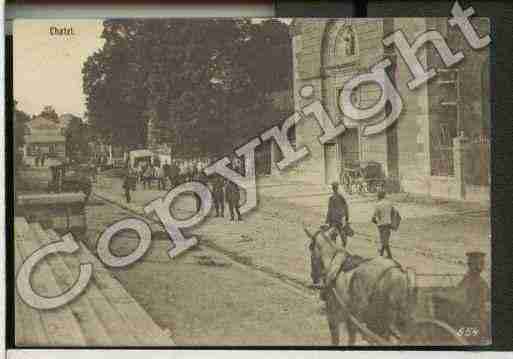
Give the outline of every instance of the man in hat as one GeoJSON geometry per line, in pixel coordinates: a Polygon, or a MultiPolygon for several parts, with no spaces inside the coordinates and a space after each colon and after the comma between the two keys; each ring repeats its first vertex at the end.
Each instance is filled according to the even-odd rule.
{"type": "Polygon", "coordinates": [[[237,216],[237,220],[241,222],[241,216],[239,208],[240,206],[239,202],[240,200],[240,194],[238,186],[232,181],[227,181],[225,188],[225,194],[229,209],[231,218],[230,220],[233,221],[235,220],[234,215],[236,212],[237,216]]]}
{"type": "Polygon", "coordinates": [[[212,188],[213,200],[216,213],[216,217],[224,217],[225,202],[224,204],[225,181],[222,176],[216,175],[213,179],[212,188]]]}
{"type": "Polygon", "coordinates": [[[488,306],[490,299],[490,290],[486,281],[481,277],[481,273],[484,268],[485,253],[478,251],[466,252],[468,269],[464,277],[458,285],[459,288],[464,290],[465,298],[464,310],[465,314],[465,319],[468,320],[467,327],[479,328],[479,338],[489,338],[489,310],[488,306]]]}
{"type": "Polygon", "coordinates": [[[340,237],[343,245],[345,247],[347,243],[347,237],[344,231],[344,226],[348,223],[349,219],[348,205],[344,197],[340,194],[338,190],[339,186],[337,182],[335,182],[331,185],[333,192],[332,196],[329,198],[328,209],[326,219],[326,224],[330,227],[335,229],[336,231],[333,232],[331,237],[335,242],[337,234],[337,232],[340,237]]]}
{"type": "Polygon", "coordinates": [[[130,192],[132,188],[131,175],[130,171],[127,167],[123,182],[122,187],[124,189],[124,193],[127,204],[131,202],[131,197],[130,192]]]}
{"type": "Polygon", "coordinates": [[[381,246],[379,250],[380,256],[383,256],[386,251],[386,253],[388,258],[392,258],[392,256],[389,244],[392,226],[392,216],[393,206],[389,201],[385,199],[386,195],[385,191],[379,191],[377,197],[377,203],[372,218],[372,222],[376,225],[378,229],[381,246]]]}

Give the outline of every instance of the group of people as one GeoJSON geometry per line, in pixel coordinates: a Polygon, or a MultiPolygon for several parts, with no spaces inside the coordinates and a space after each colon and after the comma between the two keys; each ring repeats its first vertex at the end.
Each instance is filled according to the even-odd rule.
{"type": "MultiPolygon", "coordinates": [[[[400,217],[399,213],[392,203],[386,199],[386,191],[380,190],[377,195],[377,202],[371,220],[376,226],[378,231],[380,242],[379,254],[383,257],[385,253],[388,258],[392,258],[390,246],[390,241],[391,231],[397,229],[400,221],[400,217]]],[[[337,237],[340,238],[343,247],[346,247],[348,238],[352,231],[349,226],[349,208],[347,202],[343,196],[339,191],[339,187],[338,183],[333,183],[332,186],[333,193],[329,199],[326,220],[325,229],[333,228],[332,235],[332,240],[336,241],[337,237]]]]}
{"type": "Polygon", "coordinates": [[[131,176],[135,177],[135,183],[141,183],[144,189],[151,189],[154,181],[156,181],[158,190],[164,190],[177,184],[180,173],[179,165],[166,163],[161,166],[158,162],[153,164],[147,163],[129,170],[131,176]]]}
{"type": "Polygon", "coordinates": [[[154,181],[156,181],[158,190],[164,190],[175,185],[178,181],[179,167],[175,164],[170,165],[170,164],[166,162],[161,167],[159,163],[150,164],[152,163],[146,163],[134,168],[127,167],[123,183],[124,194],[127,203],[131,203],[131,191],[135,191],[138,183],[142,184],[143,189],[151,189],[154,181]]]}
{"type": "Polygon", "coordinates": [[[216,217],[224,217],[226,204],[228,205],[231,221],[242,221],[242,217],[240,211],[240,189],[235,183],[231,182],[216,174],[208,177],[195,166],[183,173],[180,170],[179,166],[174,163],[170,164],[166,162],[162,167],[157,164],[152,166],[148,164],[134,169],[128,169],[122,185],[127,204],[131,202],[131,192],[136,190],[137,183],[142,183],[144,189],[151,189],[151,181],[157,181],[158,186],[158,190],[165,190],[173,188],[182,183],[193,181],[202,182],[210,187],[213,197],[213,201],[216,217]]]}
{"type": "Polygon", "coordinates": [[[212,192],[215,211],[216,212],[215,217],[224,217],[225,207],[225,202],[227,202],[230,214],[230,220],[242,221],[240,210],[240,194],[238,186],[234,183],[225,179],[218,175],[214,175],[214,177],[208,181],[212,192]]]}

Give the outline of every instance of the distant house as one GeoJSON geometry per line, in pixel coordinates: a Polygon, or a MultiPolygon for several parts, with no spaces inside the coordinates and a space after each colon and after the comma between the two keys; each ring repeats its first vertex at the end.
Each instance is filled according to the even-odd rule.
{"type": "Polygon", "coordinates": [[[29,164],[34,164],[35,159],[38,155],[45,154],[48,158],[59,162],[65,159],[66,155],[65,136],[65,130],[68,123],[75,116],[68,114],[64,114],[56,120],[47,118],[41,116],[37,116],[27,123],[27,133],[25,137],[25,145],[23,150],[25,161],[29,164]]]}

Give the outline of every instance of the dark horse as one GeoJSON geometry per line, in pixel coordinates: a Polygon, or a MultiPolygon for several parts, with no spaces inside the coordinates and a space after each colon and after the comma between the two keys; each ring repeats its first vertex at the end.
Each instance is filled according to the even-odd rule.
{"type": "Polygon", "coordinates": [[[312,235],[305,227],[304,229],[310,240],[310,248],[312,256],[312,262],[321,267],[312,269],[319,272],[325,283],[324,296],[326,303],[327,317],[333,345],[338,345],[340,333],[339,328],[341,322],[345,323],[348,335],[348,345],[354,345],[356,340],[356,334],[359,330],[365,339],[372,343],[384,345],[392,343],[393,338],[400,341],[403,335],[407,338],[408,326],[412,321],[411,316],[410,303],[414,297],[414,290],[415,286],[413,273],[406,271],[395,261],[380,257],[366,260],[350,271],[344,272],[339,270],[341,264],[346,262],[350,255],[346,250],[335,243],[321,230],[312,235]]]}

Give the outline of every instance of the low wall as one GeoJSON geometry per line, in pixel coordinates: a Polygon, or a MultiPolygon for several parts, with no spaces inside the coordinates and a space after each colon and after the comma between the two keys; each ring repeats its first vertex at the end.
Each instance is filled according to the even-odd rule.
{"type": "Polygon", "coordinates": [[[61,233],[70,232],[76,235],[80,235],[84,234],[87,228],[85,209],[85,195],[81,193],[60,193],[56,194],[21,194],[17,196],[16,211],[15,216],[22,216],[26,218],[28,222],[39,222],[45,228],[51,228],[61,233]]]}

